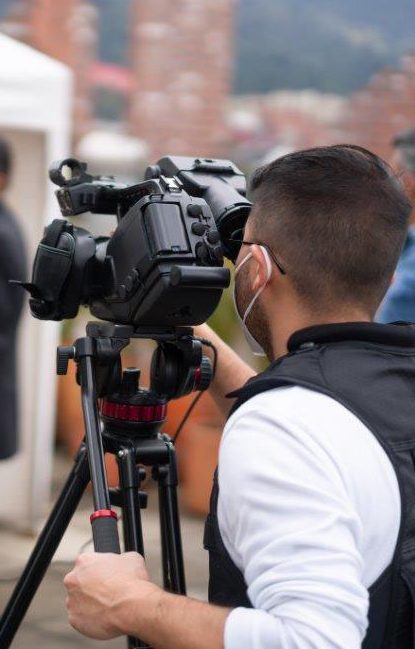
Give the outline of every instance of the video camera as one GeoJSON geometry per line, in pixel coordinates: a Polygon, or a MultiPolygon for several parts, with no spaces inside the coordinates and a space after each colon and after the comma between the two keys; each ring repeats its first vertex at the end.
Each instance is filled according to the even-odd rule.
{"type": "Polygon", "coordinates": [[[88,306],[92,314],[102,320],[139,327],[173,327],[201,324],[212,314],[230,280],[229,270],[223,266],[225,256],[234,262],[240,245],[235,241],[240,238],[252,204],[246,198],[246,181],[241,171],[231,161],[173,156],[160,159],[157,164],[148,167],[143,182],[129,186],[118,183],[111,177],[93,176],[87,173],[87,165],[73,158],[54,163],[49,170],[50,180],[60,187],[56,192],[62,216],[69,217],[89,211],[100,214],[115,214],[118,224],[111,237],[93,237],[91,233],[63,219],[57,219],[45,228],[44,236],[38,247],[33,267],[32,281],[22,285],[31,293],[30,308],[35,317],[46,320],[59,320],[76,317],[80,304],[88,306]]]}

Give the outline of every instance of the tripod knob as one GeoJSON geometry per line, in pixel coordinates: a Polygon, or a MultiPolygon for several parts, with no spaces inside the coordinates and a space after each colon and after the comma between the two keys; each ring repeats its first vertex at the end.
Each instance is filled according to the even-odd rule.
{"type": "Polygon", "coordinates": [[[195,376],[195,389],[201,391],[206,390],[209,386],[211,382],[213,376],[212,365],[210,360],[207,356],[203,356],[199,367],[196,371],[195,376]]]}
{"type": "Polygon", "coordinates": [[[121,386],[121,393],[126,396],[133,396],[137,393],[139,385],[140,374],[140,370],[136,368],[130,367],[132,368],[126,368],[123,372],[121,386]]]}
{"type": "Polygon", "coordinates": [[[69,360],[74,358],[75,351],[73,346],[59,346],[57,350],[56,369],[58,375],[66,375],[67,373],[69,360]]]}

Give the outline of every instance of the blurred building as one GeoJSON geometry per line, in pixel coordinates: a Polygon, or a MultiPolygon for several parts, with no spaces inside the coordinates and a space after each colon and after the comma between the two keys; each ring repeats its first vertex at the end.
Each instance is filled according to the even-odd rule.
{"type": "Polygon", "coordinates": [[[391,156],[391,141],[396,134],[405,129],[415,127],[415,53],[403,56],[396,68],[385,68],[373,76],[367,86],[347,97],[325,94],[310,90],[298,91],[282,91],[262,95],[233,97],[229,100],[227,117],[232,143],[231,155],[248,168],[254,164],[282,155],[291,150],[312,146],[346,142],[362,145],[387,159],[391,156]]]}
{"type": "Polygon", "coordinates": [[[131,132],[146,141],[149,146],[151,157],[156,158],[161,154],[176,152],[186,155],[218,155],[223,153],[227,137],[225,122],[225,107],[231,86],[232,41],[234,0],[204,0],[200,2],[193,0],[159,0],[155,2],[133,2],[131,25],[131,62],[137,86],[132,96],[129,120],[131,132]]]}
{"type": "Polygon", "coordinates": [[[228,102],[227,115],[228,136],[231,140],[231,155],[240,163],[248,167],[259,162],[263,162],[293,150],[331,143],[337,139],[338,124],[344,114],[347,101],[344,97],[310,90],[282,91],[260,95],[233,96],[228,102]]]}
{"type": "Polygon", "coordinates": [[[386,68],[374,75],[367,86],[352,95],[347,110],[338,125],[343,140],[364,146],[387,159],[391,156],[391,141],[394,135],[405,129],[415,127],[415,52],[403,57],[396,68],[386,68]]]}
{"type": "Polygon", "coordinates": [[[166,153],[233,157],[245,167],[289,150],[342,141],[358,143],[386,157],[390,156],[390,141],[394,134],[415,124],[415,53],[404,56],[396,68],[379,71],[365,87],[348,98],[310,90],[273,92],[268,94],[231,97],[234,22],[237,3],[233,0],[124,0],[123,12],[99,0],[0,0],[0,30],[67,64],[74,72],[74,133],[76,146],[90,132],[110,131],[121,136],[133,136],[131,146],[147,152],[139,158],[144,163],[166,153]],[[124,53],[123,61],[100,60],[100,45],[112,36],[124,53]],[[103,7],[112,7],[112,13],[124,27],[122,37],[117,39],[103,7]],[[107,18],[105,36],[101,31],[100,20],[103,16],[107,18]]]}
{"type": "Polygon", "coordinates": [[[93,92],[88,79],[90,63],[95,59],[97,42],[96,23],[96,10],[92,4],[83,0],[67,0],[63,1],[51,0],[8,0],[0,26],[1,31],[68,65],[74,73],[74,82],[73,127],[76,140],[89,130],[93,116],[93,92]]]}

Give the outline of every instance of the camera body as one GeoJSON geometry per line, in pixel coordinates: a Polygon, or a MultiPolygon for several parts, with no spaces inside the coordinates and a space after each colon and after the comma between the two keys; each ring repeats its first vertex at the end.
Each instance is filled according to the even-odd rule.
{"type": "Polygon", "coordinates": [[[88,212],[115,214],[119,223],[111,237],[94,238],[86,229],[76,227],[67,220],[57,219],[48,226],[36,254],[31,282],[24,285],[31,293],[30,306],[33,316],[42,319],[58,320],[75,317],[81,304],[87,305],[95,317],[112,322],[140,327],[174,327],[201,324],[212,314],[230,280],[229,270],[224,265],[224,254],[234,262],[238,247],[231,240],[240,238],[252,204],[245,198],[246,184],[244,176],[231,161],[180,157],[166,157],[147,169],[144,181],[132,186],[119,185],[111,178],[89,176],[86,165],[71,158],[54,164],[50,170],[51,181],[60,186],[56,193],[63,217],[88,212]]]}

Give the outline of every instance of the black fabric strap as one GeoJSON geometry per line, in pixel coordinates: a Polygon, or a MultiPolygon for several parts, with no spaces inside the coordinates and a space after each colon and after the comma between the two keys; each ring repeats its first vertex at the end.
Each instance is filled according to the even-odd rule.
{"type": "Polygon", "coordinates": [[[369,322],[351,322],[349,323],[338,323],[314,326],[302,329],[294,333],[288,340],[287,347],[289,352],[295,352],[301,347],[327,343],[353,341],[358,341],[404,347],[415,347],[415,325],[404,322],[399,322],[388,324],[384,324],[369,322]]]}
{"type": "Polygon", "coordinates": [[[42,242],[43,244],[52,248],[57,247],[58,242],[62,232],[65,228],[66,222],[64,219],[55,219],[47,226],[42,242]]]}

